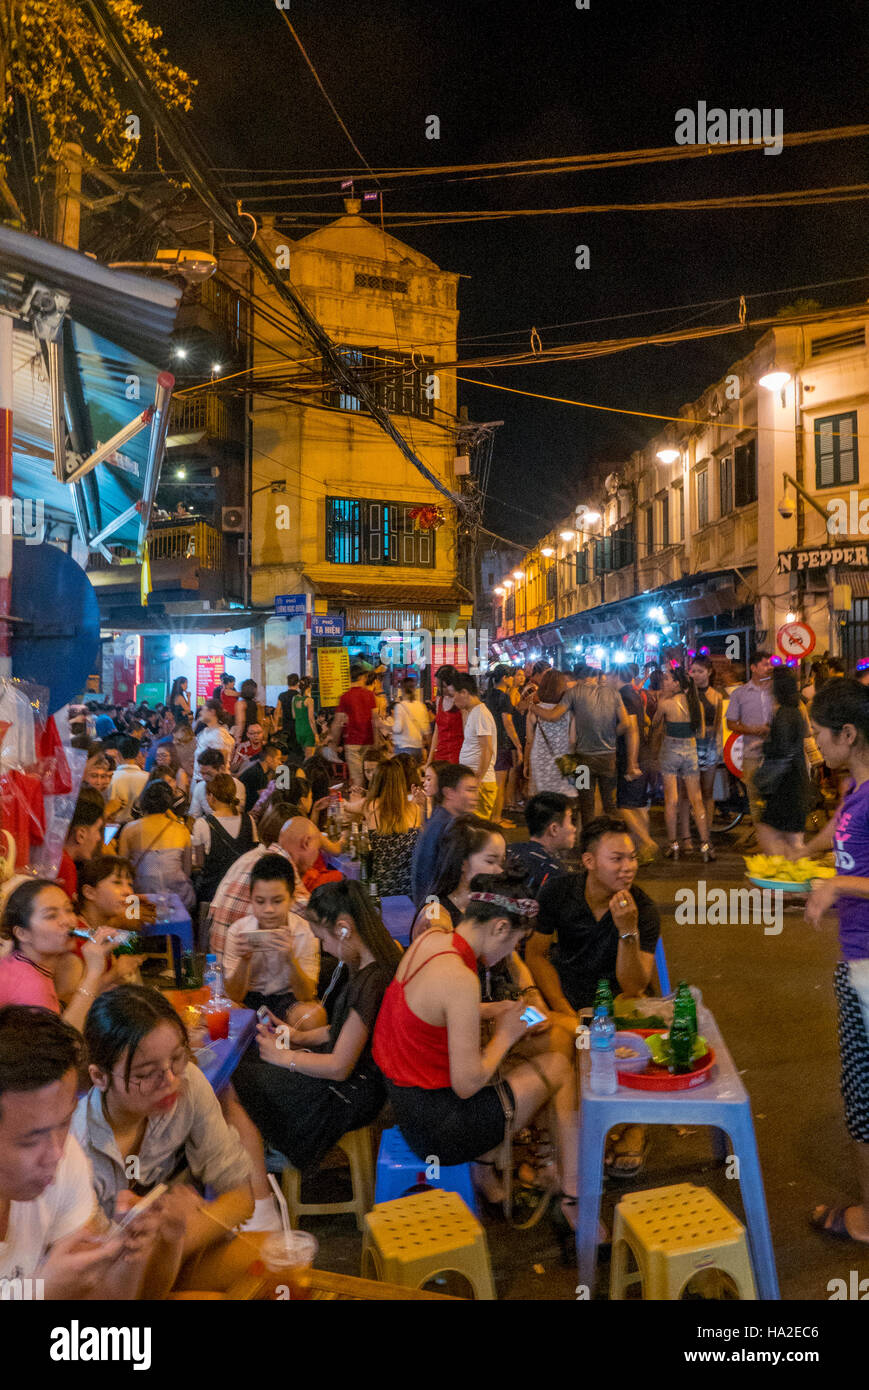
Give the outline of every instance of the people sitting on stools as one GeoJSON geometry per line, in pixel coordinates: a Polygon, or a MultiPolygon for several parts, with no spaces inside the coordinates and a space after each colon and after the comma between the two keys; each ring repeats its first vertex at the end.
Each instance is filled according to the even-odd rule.
{"type": "Polygon", "coordinates": [[[258,1027],[258,1052],[249,1048],[233,1077],[238,1098],[268,1144],[285,1156],[300,1172],[314,1167],[343,1134],[374,1122],[386,1099],[382,1077],[371,1056],[371,1040],[378,1012],[402,952],[387,932],[362,885],[344,880],[319,886],[312,892],[305,914],[321,949],[339,961],[319,1008],[309,1007],[307,1018],[287,1028],[275,1013],[270,1024],[258,1027]]]}
{"type": "Polygon", "coordinates": [[[536,1025],[526,1020],[527,999],[503,1000],[490,1015],[493,1030],[486,1046],[480,1043],[481,997],[478,965],[489,969],[513,953],[533,926],[539,905],[526,897],[522,871],[474,876],[457,926],[451,934],[438,930],[426,930],[405,954],[386,993],[375,1029],[373,1055],[385,1078],[396,1121],[410,1147],[421,1159],[436,1153],[442,1166],[474,1162],[474,1183],[491,1202],[503,1200],[504,1190],[497,1162],[504,1139],[527,1126],[544,1107],[549,1110],[550,1132],[557,1133],[559,1159],[542,1172],[549,1193],[558,1192],[566,1220],[575,1225],[576,1189],[576,1116],[574,1071],[563,1052],[538,1050],[532,1058],[517,1055],[514,1048],[532,1035],[545,1035],[550,1027],[548,1019],[536,1025]]]}
{"type": "Polygon", "coordinates": [[[250,875],[250,914],[233,922],[226,934],[223,963],[226,992],[233,1001],[253,1009],[265,1006],[285,1023],[293,1006],[315,999],[320,965],[320,946],[306,920],[291,910],[295,885],[295,874],[292,862],[282,853],[266,853],[256,862],[250,875]]]}
{"type": "MultiPolygon", "coordinates": [[[[526,963],[549,1006],[561,1015],[592,1007],[599,980],[606,979],[614,997],[621,992],[633,998],[645,992],[651,979],[660,927],[660,914],[654,901],[636,885],[637,852],[624,821],[601,816],[584,827],[580,842],[583,870],[549,880],[539,892],[540,910],[526,952],[526,963]]],[[[643,1130],[638,1126],[630,1126],[612,1142],[606,1170],[614,1177],[635,1177],[641,1171],[645,1160],[643,1130]]]]}

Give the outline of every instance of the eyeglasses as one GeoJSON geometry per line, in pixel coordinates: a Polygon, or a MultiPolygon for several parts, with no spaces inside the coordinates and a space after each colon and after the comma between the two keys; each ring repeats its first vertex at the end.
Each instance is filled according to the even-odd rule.
{"type": "Polygon", "coordinates": [[[129,1084],[136,1087],[143,1095],[150,1094],[159,1089],[168,1071],[176,1077],[180,1077],[186,1069],[191,1057],[190,1050],[186,1046],[177,1050],[171,1058],[169,1067],[153,1068],[137,1076],[130,1075],[129,1084]]]}

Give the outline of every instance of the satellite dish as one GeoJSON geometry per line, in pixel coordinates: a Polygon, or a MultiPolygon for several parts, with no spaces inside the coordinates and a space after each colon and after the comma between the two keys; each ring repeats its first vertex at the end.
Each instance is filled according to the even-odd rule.
{"type": "Polygon", "coordinates": [[[84,570],[69,555],[48,543],[30,544],[23,540],[15,540],[13,552],[11,612],[16,619],[12,631],[12,672],[15,677],[49,689],[48,712],[52,714],[82,695],[99,659],[100,643],[100,619],[96,593],[84,570]]]}

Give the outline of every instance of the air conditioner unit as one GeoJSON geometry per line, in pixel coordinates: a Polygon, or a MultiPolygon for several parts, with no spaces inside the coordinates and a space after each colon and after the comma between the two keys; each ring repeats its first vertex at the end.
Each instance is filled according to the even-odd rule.
{"type": "Polygon", "coordinates": [[[244,507],[223,506],[221,510],[221,530],[225,533],[238,533],[246,530],[246,511],[244,507]]]}

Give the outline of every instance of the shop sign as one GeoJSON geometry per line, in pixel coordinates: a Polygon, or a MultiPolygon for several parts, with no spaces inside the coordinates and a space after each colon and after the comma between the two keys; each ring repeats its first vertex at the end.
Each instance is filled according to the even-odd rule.
{"type": "Polygon", "coordinates": [[[338,647],[322,647],[317,650],[317,673],[320,705],[324,707],[336,707],[342,695],[350,686],[350,675],[349,652],[345,646],[338,647]]]}
{"type": "Polygon", "coordinates": [[[784,625],[778,630],[776,640],[779,651],[786,657],[806,658],[814,649],[816,644],[816,636],[813,629],[809,625],[799,621],[794,621],[784,625]]]}
{"type": "Polygon", "coordinates": [[[344,636],[344,620],[343,616],[327,615],[313,615],[311,623],[311,633],[312,639],[330,639],[341,642],[344,636]]]}
{"type": "Polygon", "coordinates": [[[800,572],[811,569],[825,568],[830,565],[847,565],[855,567],[869,568],[869,548],[865,545],[844,545],[840,547],[828,547],[778,552],[778,574],[784,574],[800,572]]]}
{"type": "Polygon", "coordinates": [[[225,665],[224,655],[218,656],[196,656],[196,692],[197,702],[210,698],[214,687],[220,684],[220,676],[224,673],[225,665]]]}

